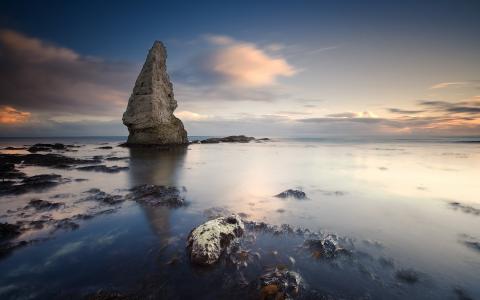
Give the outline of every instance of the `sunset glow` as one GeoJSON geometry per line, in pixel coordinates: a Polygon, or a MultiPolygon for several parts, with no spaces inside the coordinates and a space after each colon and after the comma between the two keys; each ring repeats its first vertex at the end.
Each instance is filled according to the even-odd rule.
{"type": "Polygon", "coordinates": [[[18,124],[27,122],[31,115],[31,113],[17,110],[15,108],[8,106],[0,106],[0,124],[10,125],[13,124],[18,124]]]}

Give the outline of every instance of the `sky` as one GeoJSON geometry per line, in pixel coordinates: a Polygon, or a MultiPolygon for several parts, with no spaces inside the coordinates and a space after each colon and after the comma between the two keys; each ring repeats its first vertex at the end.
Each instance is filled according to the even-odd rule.
{"type": "Polygon", "coordinates": [[[119,136],[129,134],[121,120],[137,75],[153,42],[160,39],[166,46],[168,53],[167,66],[173,85],[178,107],[174,114],[184,122],[189,135],[217,136],[236,134],[281,137],[370,136],[480,136],[480,1],[442,1],[191,1],[9,1],[0,1],[0,136],[119,136]]]}

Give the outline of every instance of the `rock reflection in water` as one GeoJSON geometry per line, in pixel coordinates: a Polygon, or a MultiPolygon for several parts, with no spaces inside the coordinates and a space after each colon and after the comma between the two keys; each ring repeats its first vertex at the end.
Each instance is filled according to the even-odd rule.
{"type": "MultiPolygon", "coordinates": [[[[140,185],[146,184],[177,186],[178,181],[187,151],[187,147],[176,147],[169,149],[161,149],[141,147],[142,148],[130,148],[130,169],[129,178],[130,188],[140,185]]],[[[171,208],[167,207],[150,207],[144,206],[143,210],[153,230],[159,237],[162,245],[168,242],[170,235],[170,213],[171,208]]]]}
{"type": "Polygon", "coordinates": [[[141,148],[130,148],[130,166],[129,179],[131,187],[143,184],[168,185],[177,185],[179,174],[183,165],[187,152],[187,147],[177,147],[169,149],[141,148]]]}

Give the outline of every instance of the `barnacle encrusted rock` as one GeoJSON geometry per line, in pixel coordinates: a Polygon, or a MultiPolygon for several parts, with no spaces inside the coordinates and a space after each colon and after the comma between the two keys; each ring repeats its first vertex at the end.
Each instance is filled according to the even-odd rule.
{"type": "Polygon", "coordinates": [[[230,244],[233,240],[241,236],[244,231],[244,225],[241,219],[238,215],[233,214],[233,215],[225,217],[220,217],[206,222],[192,230],[188,237],[187,244],[187,248],[192,262],[201,265],[210,265],[217,262],[223,252],[230,244]]]}
{"type": "Polygon", "coordinates": [[[153,145],[176,144],[188,144],[187,133],[180,119],[176,118],[173,113],[177,106],[177,102],[174,97],[172,84],[167,73],[166,64],[166,60],[167,54],[164,45],[159,41],[155,41],[149,52],[143,67],[137,79],[131,96],[129,99],[127,109],[123,116],[123,123],[128,127],[129,135],[126,145],[153,145]]]}

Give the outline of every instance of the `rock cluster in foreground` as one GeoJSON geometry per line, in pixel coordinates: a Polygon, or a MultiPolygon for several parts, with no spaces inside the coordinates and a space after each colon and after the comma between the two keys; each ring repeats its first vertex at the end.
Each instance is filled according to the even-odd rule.
{"type": "Polygon", "coordinates": [[[176,118],[173,113],[177,106],[177,102],[174,98],[173,87],[166,70],[166,49],[160,41],[155,41],[149,52],[143,67],[137,79],[131,96],[129,99],[127,109],[123,116],[123,123],[128,127],[129,133],[127,144],[132,145],[154,145],[177,144],[188,144],[187,133],[180,119],[176,118]]]}

